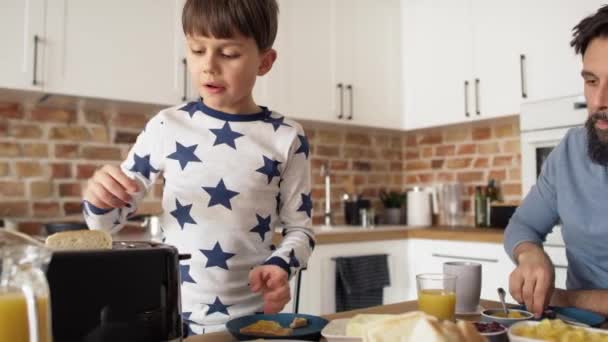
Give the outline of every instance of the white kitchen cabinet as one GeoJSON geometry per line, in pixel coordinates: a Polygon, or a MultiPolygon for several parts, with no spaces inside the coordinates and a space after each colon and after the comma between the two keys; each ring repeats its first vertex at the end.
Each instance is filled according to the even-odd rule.
{"type": "Polygon", "coordinates": [[[472,73],[472,53],[470,0],[407,0],[402,3],[403,31],[402,45],[404,57],[403,82],[404,92],[404,125],[407,130],[460,122],[474,115],[471,101],[473,88],[470,80],[472,73]]]}
{"type": "Polygon", "coordinates": [[[400,88],[399,1],[395,0],[372,1],[368,0],[324,0],[296,1],[284,0],[280,2],[279,30],[275,46],[278,53],[278,58],[271,72],[258,80],[255,91],[257,101],[288,116],[299,119],[391,128],[401,128],[400,101],[400,88]]]}
{"type": "Polygon", "coordinates": [[[337,121],[331,110],[336,100],[330,52],[333,48],[331,36],[332,14],[329,10],[329,2],[325,0],[311,0],[305,1],[279,0],[279,24],[277,36],[274,46],[278,57],[271,71],[266,75],[258,78],[254,91],[254,97],[257,103],[267,106],[271,109],[293,118],[324,121],[337,121]]]}
{"type": "MultiPolygon", "coordinates": [[[[388,304],[405,301],[406,295],[407,278],[410,273],[407,269],[406,263],[407,255],[407,245],[406,240],[392,240],[390,241],[380,241],[356,243],[344,243],[321,245],[317,245],[308,263],[308,269],[302,274],[299,312],[316,315],[335,313],[335,262],[332,258],[341,257],[356,256],[378,254],[388,254],[390,285],[384,289],[383,304],[388,304]]],[[[292,303],[288,303],[286,307],[292,309],[292,303]]]]}
{"type": "Polygon", "coordinates": [[[403,3],[402,11],[405,18],[403,24],[404,37],[402,43],[405,50],[405,66],[403,75],[405,92],[404,119],[406,130],[471,121],[519,113],[521,81],[520,77],[517,22],[520,8],[517,3],[498,0],[408,0],[403,3]]]}
{"type": "Polygon", "coordinates": [[[516,1],[490,0],[472,0],[473,46],[473,78],[469,81],[472,82],[473,108],[472,117],[479,119],[519,114],[522,98],[522,92],[519,49],[520,41],[517,33],[518,19],[522,10],[516,1]]]}
{"type": "Polygon", "coordinates": [[[45,60],[44,55],[46,51],[48,42],[44,26],[46,0],[2,0],[0,4],[0,40],[2,44],[2,53],[0,53],[0,87],[30,90],[43,90],[45,80],[43,76],[45,68],[45,60]]]}
{"type": "Polygon", "coordinates": [[[400,0],[392,0],[373,1],[367,0],[336,0],[335,14],[337,17],[336,21],[339,26],[336,31],[336,54],[334,61],[338,82],[344,83],[345,100],[343,107],[346,119],[360,125],[390,128],[402,128],[400,111],[401,105],[401,93],[400,73],[402,62],[402,50],[399,44],[401,39],[401,31],[400,0]]]}
{"type": "Polygon", "coordinates": [[[522,61],[523,65],[525,101],[530,102],[546,99],[583,94],[583,82],[580,74],[582,66],[582,59],[580,55],[575,55],[574,50],[569,44],[572,39],[572,28],[587,16],[592,14],[605,4],[605,0],[588,0],[582,1],[560,0],[548,0],[530,1],[520,0],[522,4],[520,33],[522,61]]]}
{"type": "Polygon", "coordinates": [[[181,32],[176,24],[179,20],[182,8],[180,0],[165,1],[151,3],[145,0],[122,1],[118,0],[99,1],[91,0],[74,1],[60,0],[49,0],[47,19],[48,36],[53,37],[55,44],[51,48],[48,91],[73,95],[172,105],[182,97],[182,89],[178,76],[183,73],[183,64],[176,51],[180,41],[181,32]]]}

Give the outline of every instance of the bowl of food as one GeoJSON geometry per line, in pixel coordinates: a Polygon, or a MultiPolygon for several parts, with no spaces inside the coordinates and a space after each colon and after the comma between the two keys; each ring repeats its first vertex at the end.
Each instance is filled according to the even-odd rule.
{"type": "Polygon", "coordinates": [[[559,319],[544,319],[541,321],[526,321],[513,324],[508,330],[508,337],[511,342],[530,342],[553,341],[580,342],[589,341],[608,341],[608,331],[594,328],[584,327],[568,324],[559,319]]]}
{"type": "Polygon", "coordinates": [[[533,319],[534,315],[528,311],[516,309],[509,309],[507,314],[501,309],[487,309],[482,311],[481,315],[482,317],[482,322],[496,322],[508,327],[518,322],[533,319]]]}
{"type": "Polygon", "coordinates": [[[495,322],[473,322],[473,324],[479,333],[486,338],[487,341],[492,342],[508,342],[507,333],[508,328],[499,323],[494,321],[495,322]]]}

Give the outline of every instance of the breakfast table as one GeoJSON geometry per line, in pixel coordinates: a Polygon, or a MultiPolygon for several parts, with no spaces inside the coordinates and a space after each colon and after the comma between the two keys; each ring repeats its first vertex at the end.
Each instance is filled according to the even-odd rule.
{"type": "MultiPolygon", "coordinates": [[[[417,310],[417,301],[415,300],[373,307],[362,309],[342,312],[321,316],[331,321],[332,319],[348,318],[360,313],[373,314],[399,314],[417,310]]],[[[233,342],[238,341],[227,332],[217,332],[189,337],[184,342],[233,342]]],[[[481,300],[481,305],[484,309],[495,308],[500,308],[500,303],[495,301],[481,300]]],[[[457,319],[476,321],[480,320],[480,315],[456,315],[457,319]]],[[[325,341],[323,338],[321,341],[325,341]]]]}

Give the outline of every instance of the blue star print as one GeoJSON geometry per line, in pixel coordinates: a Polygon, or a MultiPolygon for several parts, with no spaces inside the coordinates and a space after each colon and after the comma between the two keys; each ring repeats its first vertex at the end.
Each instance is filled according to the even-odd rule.
{"type": "Polygon", "coordinates": [[[183,106],[184,107],[179,108],[179,110],[186,111],[189,115],[191,119],[197,111],[200,111],[199,107],[197,102],[190,102],[183,106]]]}
{"type": "Polygon", "coordinates": [[[309,153],[309,145],[308,141],[306,137],[302,135],[298,135],[298,137],[300,141],[300,147],[296,150],[295,154],[302,153],[306,156],[306,159],[308,159],[309,153]]]}
{"type": "Polygon", "coordinates": [[[195,282],[192,277],[191,277],[189,272],[190,270],[190,265],[184,265],[180,264],[179,267],[180,267],[181,281],[184,282],[188,282],[195,283],[195,282]]]}
{"type": "Polygon", "coordinates": [[[211,207],[219,204],[232,211],[230,200],[239,194],[239,192],[232,191],[227,189],[224,182],[222,178],[216,187],[202,187],[211,197],[207,207],[211,207]]]}
{"type": "Polygon", "coordinates": [[[211,304],[207,304],[209,308],[206,314],[210,315],[216,312],[223,313],[221,314],[229,315],[228,311],[227,310],[231,305],[225,305],[220,301],[219,297],[216,296],[215,302],[211,304]]]}
{"type": "Polygon", "coordinates": [[[291,127],[291,125],[284,123],[285,117],[281,116],[277,118],[274,118],[270,116],[269,116],[263,120],[263,121],[272,125],[275,132],[279,129],[280,126],[284,126],[291,127]]]}
{"type": "Polygon", "coordinates": [[[296,210],[298,211],[302,211],[306,212],[307,216],[311,218],[312,203],[311,199],[311,195],[310,192],[307,196],[306,194],[301,194],[302,203],[298,209],[296,210]]]}
{"type": "Polygon", "coordinates": [[[185,224],[188,223],[194,224],[198,223],[191,217],[190,212],[192,208],[192,204],[186,205],[182,205],[179,201],[178,199],[175,200],[176,204],[176,208],[175,210],[170,212],[170,214],[174,217],[175,217],[179,224],[183,231],[183,229],[185,224]]]}
{"type": "Polygon", "coordinates": [[[232,131],[228,122],[225,122],[224,126],[220,129],[210,129],[211,132],[216,135],[216,139],[213,146],[219,145],[221,144],[225,144],[231,147],[236,150],[235,139],[239,138],[243,136],[243,134],[233,131],[232,131]]]}
{"type": "Polygon", "coordinates": [[[207,258],[206,268],[214,267],[215,266],[228,270],[227,260],[231,258],[236,254],[232,253],[224,252],[220,245],[217,241],[212,250],[208,250],[202,249],[200,250],[207,258]]]}
{"type": "Polygon", "coordinates": [[[194,145],[186,147],[187,146],[182,145],[178,142],[176,142],[176,151],[166,157],[170,159],[178,160],[183,171],[189,162],[202,162],[194,153],[198,145],[194,145]]]}
{"type": "Polygon", "coordinates": [[[264,166],[256,170],[256,171],[266,175],[268,179],[268,184],[270,184],[273,178],[276,177],[280,177],[280,173],[278,167],[281,163],[281,162],[267,158],[266,156],[263,156],[264,166]]]}
{"type": "Polygon", "coordinates": [[[295,257],[295,253],[294,249],[292,249],[289,255],[289,266],[297,268],[300,267],[300,264],[296,256],[295,257]]]}
{"type": "Polygon", "coordinates": [[[129,170],[132,171],[137,172],[144,176],[145,178],[150,179],[150,173],[156,173],[160,171],[151,166],[150,161],[150,155],[147,155],[143,157],[141,157],[136,154],[134,154],[134,164],[132,168],[129,170]]]}
{"type": "Polygon", "coordinates": [[[258,223],[254,228],[250,230],[250,232],[254,232],[259,233],[259,234],[263,243],[265,235],[270,230],[271,216],[269,215],[265,218],[257,214],[256,215],[256,216],[258,223]]]}

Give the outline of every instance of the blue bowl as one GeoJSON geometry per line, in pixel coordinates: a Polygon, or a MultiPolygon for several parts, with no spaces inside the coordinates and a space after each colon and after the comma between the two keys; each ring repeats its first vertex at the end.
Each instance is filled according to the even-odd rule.
{"type": "Polygon", "coordinates": [[[321,331],[328,322],[326,319],[316,316],[303,314],[282,313],[276,314],[258,314],[245,316],[231,320],[226,323],[226,328],[234,337],[240,341],[261,338],[270,340],[273,339],[292,339],[314,341],[318,341],[321,337],[321,331]],[[306,318],[308,322],[307,326],[299,328],[293,329],[293,334],[288,336],[266,336],[246,334],[240,333],[240,329],[252,324],[260,320],[266,320],[275,321],[284,327],[288,327],[295,317],[299,317],[306,318]]]}
{"type": "Polygon", "coordinates": [[[509,309],[510,312],[515,311],[519,312],[523,317],[519,318],[514,318],[498,317],[494,314],[504,313],[502,309],[487,309],[483,310],[481,314],[483,322],[497,322],[507,327],[517,322],[533,319],[534,318],[533,314],[527,311],[518,309],[509,309]]]}

